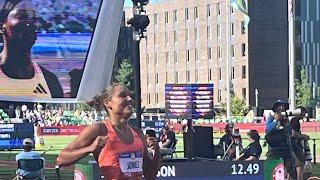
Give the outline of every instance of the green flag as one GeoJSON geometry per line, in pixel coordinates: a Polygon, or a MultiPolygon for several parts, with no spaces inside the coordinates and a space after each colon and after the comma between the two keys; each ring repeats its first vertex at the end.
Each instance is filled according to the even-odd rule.
{"type": "Polygon", "coordinates": [[[247,26],[250,20],[250,18],[248,14],[248,11],[247,6],[245,0],[229,0],[230,4],[233,8],[238,10],[244,14],[244,18],[245,26],[247,26]]]}

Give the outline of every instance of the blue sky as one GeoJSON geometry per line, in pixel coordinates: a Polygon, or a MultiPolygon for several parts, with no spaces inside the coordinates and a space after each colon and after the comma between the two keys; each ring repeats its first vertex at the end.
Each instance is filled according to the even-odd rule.
{"type": "MultiPolygon", "coordinates": [[[[125,0],[125,5],[124,3],[125,7],[127,7],[130,6],[128,7],[132,6],[132,0],[125,0]]],[[[160,0],[158,0],[148,0],[151,2],[156,2],[160,0]]]]}
{"type": "Polygon", "coordinates": [[[130,0],[125,0],[125,6],[132,6],[132,1],[130,0]]]}

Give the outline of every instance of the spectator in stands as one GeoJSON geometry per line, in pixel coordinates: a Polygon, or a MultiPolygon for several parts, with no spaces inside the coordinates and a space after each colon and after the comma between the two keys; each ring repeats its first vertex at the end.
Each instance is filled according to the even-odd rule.
{"type": "Polygon", "coordinates": [[[19,104],[15,109],[15,118],[19,119],[21,116],[21,110],[19,104]]]}
{"type": "Polygon", "coordinates": [[[76,139],[60,152],[57,159],[57,165],[60,166],[71,165],[80,159],[92,153],[100,168],[105,179],[142,179],[142,174],[147,179],[155,179],[160,165],[160,157],[159,146],[156,137],[148,137],[146,138],[141,130],[128,126],[128,120],[131,116],[133,111],[133,102],[128,89],[124,86],[118,84],[114,84],[103,91],[101,95],[96,95],[90,105],[95,106],[99,111],[102,107],[108,112],[109,118],[103,122],[94,124],[84,129],[76,139]],[[154,150],[153,156],[150,156],[148,152],[147,147],[148,147],[154,150]]]}
{"type": "Polygon", "coordinates": [[[63,92],[57,77],[56,75],[36,63],[32,61],[30,51],[37,38],[36,33],[36,19],[35,12],[31,3],[31,1],[23,0],[12,8],[7,10],[8,14],[2,23],[4,25],[1,29],[3,40],[3,48],[0,54],[0,79],[2,79],[2,86],[0,86],[0,94],[8,94],[21,96],[32,95],[42,97],[55,97],[53,98],[63,97],[63,92]]]}
{"type": "Polygon", "coordinates": [[[175,134],[174,132],[170,130],[170,128],[168,124],[166,124],[162,130],[160,135],[159,140],[160,151],[162,155],[166,155],[171,153],[172,152],[172,148],[174,144],[176,139],[175,134]]]}
{"type": "Polygon", "coordinates": [[[259,160],[259,158],[262,152],[262,149],[259,141],[260,139],[260,137],[257,130],[251,130],[248,132],[249,140],[250,143],[245,149],[244,148],[240,154],[240,156],[235,160],[244,160],[246,161],[259,160]]]}
{"type": "MultiPolygon", "coordinates": [[[[16,155],[16,159],[17,163],[20,159],[41,159],[41,155],[36,152],[32,151],[33,146],[34,148],[34,143],[32,139],[28,138],[25,138],[23,141],[23,152],[20,153],[16,155]]],[[[17,175],[24,177],[32,177],[34,178],[41,177],[43,171],[42,169],[35,171],[27,171],[20,169],[17,170],[17,175]]]]}
{"type": "Polygon", "coordinates": [[[9,117],[10,118],[14,118],[15,116],[15,109],[13,104],[11,104],[8,109],[7,112],[7,113],[9,117]]]}

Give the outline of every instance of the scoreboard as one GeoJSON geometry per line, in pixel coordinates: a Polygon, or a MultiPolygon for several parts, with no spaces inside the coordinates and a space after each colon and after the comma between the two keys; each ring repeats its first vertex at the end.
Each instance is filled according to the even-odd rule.
{"type": "Polygon", "coordinates": [[[213,88],[214,88],[213,84],[165,84],[165,106],[166,118],[171,119],[197,119],[201,118],[206,119],[212,119],[214,114],[213,109],[213,88]]]}
{"type": "Polygon", "coordinates": [[[7,149],[21,149],[22,147],[22,143],[23,139],[28,138],[34,139],[34,127],[32,123],[10,123],[6,124],[0,124],[0,150],[7,149]]]}

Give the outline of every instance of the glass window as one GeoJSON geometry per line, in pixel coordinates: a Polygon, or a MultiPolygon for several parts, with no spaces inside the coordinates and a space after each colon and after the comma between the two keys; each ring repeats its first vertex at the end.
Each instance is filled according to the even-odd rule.
{"type": "Polygon", "coordinates": [[[158,23],[158,15],[156,14],[154,14],[154,25],[157,25],[158,23]]]}
{"type": "Polygon", "coordinates": [[[242,78],[246,78],[246,66],[242,66],[242,78]]]}
{"type": "Polygon", "coordinates": [[[211,17],[211,5],[209,5],[211,4],[207,5],[207,17],[211,17]]]}
{"type": "Polygon", "coordinates": [[[165,15],[165,24],[167,24],[169,20],[168,17],[169,19],[168,14],[168,12],[166,10],[165,15]]]}
{"type": "Polygon", "coordinates": [[[189,9],[187,7],[185,10],[185,19],[186,21],[189,20],[189,9]]]}
{"type": "Polygon", "coordinates": [[[199,15],[198,17],[198,7],[196,7],[198,6],[194,7],[194,19],[198,19],[199,15]]]}
{"type": "Polygon", "coordinates": [[[177,22],[178,17],[178,13],[177,10],[174,10],[173,15],[174,22],[177,22]]]}
{"type": "Polygon", "coordinates": [[[221,8],[220,3],[217,3],[217,16],[220,16],[221,14],[221,8]]]}

